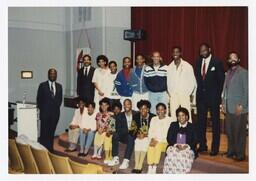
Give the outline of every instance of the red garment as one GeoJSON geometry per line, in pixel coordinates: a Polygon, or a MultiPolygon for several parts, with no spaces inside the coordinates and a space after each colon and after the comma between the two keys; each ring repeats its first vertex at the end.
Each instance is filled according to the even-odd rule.
{"type": "Polygon", "coordinates": [[[206,72],[206,66],[205,59],[203,65],[203,69],[202,76],[203,80],[205,80],[206,72]]]}
{"type": "Polygon", "coordinates": [[[129,80],[130,70],[131,69],[123,69],[125,79],[128,81],[129,80]]]}

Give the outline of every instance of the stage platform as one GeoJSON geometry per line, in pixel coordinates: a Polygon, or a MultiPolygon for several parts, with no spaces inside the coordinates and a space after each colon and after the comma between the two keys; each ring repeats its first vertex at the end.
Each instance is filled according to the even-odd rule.
{"type": "MultiPolygon", "coordinates": [[[[213,157],[209,156],[206,152],[205,154],[200,154],[198,158],[194,161],[191,173],[244,173],[248,173],[248,156],[246,156],[246,161],[235,161],[226,157],[224,154],[227,148],[227,139],[225,134],[221,134],[221,142],[220,151],[219,155],[213,157]]],[[[93,163],[101,165],[111,172],[119,174],[127,174],[131,173],[131,171],[134,165],[134,153],[131,159],[129,168],[125,170],[118,169],[118,166],[114,167],[109,167],[104,164],[102,160],[92,160],[91,157],[93,152],[93,148],[90,149],[89,154],[85,157],[77,157],[78,152],[68,153],[64,151],[68,146],[68,137],[67,133],[63,133],[63,134],[55,138],[54,147],[56,153],[62,155],[68,156],[73,160],[77,161],[81,163],[93,163]]],[[[164,156],[164,152],[161,157],[161,160],[156,173],[162,173],[163,168],[164,156]]],[[[120,158],[122,162],[124,153],[125,145],[119,143],[120,154],[120,158]]],[[[208,142],[208,146],[210,149],[211,137],[211,133],[209,131],[207,134],[208,142]]],[[[147,173],[147,166],[145,158],[143,168],[143,173],[147,173]]],[[[248,144],[247,144],[246,155],[248,155],[248,144]]],[[[248,138],[246,142],[248,143],[248,138]]]]}

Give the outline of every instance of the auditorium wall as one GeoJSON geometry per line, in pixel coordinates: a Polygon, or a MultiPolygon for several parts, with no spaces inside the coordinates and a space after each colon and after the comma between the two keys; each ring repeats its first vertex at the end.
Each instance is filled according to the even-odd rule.
{"type": "MultiPolygon", "coordinates": [[[[12,7],[8,9],[8,23],[9,25],[8,32],[8,98],[9,102],[15,102],[22,99],[25,90],[27,93],[27,101],[36,102],[36,95],[38,86],[40,82],[47,80],[47,70],[51,67],[55,67],[58,71],[58,80],[63,86],[63,90],[65,95],[75,94],[76,84],[76,72],[75,68],[76,62],[75,58],[76,52],[76,48],[88,47],[88,37],[91,43],[91,55],[95,61],[97,55],[102,54],[108,55],[110,59],[114,59],[118,61],[119,69],[121,65],[121,58],[130,54],[130,43],[123,40],[123,30],[130,28],[130,8],[91,7],[91,20],[82,24],[77,22],[78,8],[58,7],[59,8],[45,7],[36,8],[32,7],[12,7]],[[33,79],[26,80],[21,78],[20,74],[22,70],[33,70],[33,79]],[[89,37],[83,34],[78,45],[78,41],[81,31],[86,28],[89,37]]],[[[60,120],[56,131],[56,135],[62,133],[67,127],[73,115],[73,109],[64,107],[62,103],[60,120]]]]}

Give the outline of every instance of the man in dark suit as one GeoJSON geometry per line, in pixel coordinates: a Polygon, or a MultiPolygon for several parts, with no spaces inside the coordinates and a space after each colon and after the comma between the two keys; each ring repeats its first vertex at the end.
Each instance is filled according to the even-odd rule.
{"type": "Polygon", "coordinates": [[[57,77],[57,73],[56,69],[52,68],[48,70],[48,80],[44,82],[42,82],[39,86],[37,94],[37,105],[40,111],[40,119],[41,123],[40,128],[40,137],[39,142],[43,145],[51,152],[53,151],[54,134],[57,126],[60,114],[60,107],[62,103],[62,85],[56,82],[57,77]]]}
{"type": "Polygon", "coordinates": [[[80,99],[84,100],[84,101],[86,104],[86,106],[88,102],[93,102],[94,100],[95,91],[95,87],[93,83],[92,82],[93,75],[95,70],[95,68],[91,66],[91,56],[86,54],[86,55],[83,56],[83,61],[84,67],[79,70],[77,78],[77,93],[80,99]]]}
{"type": "Polygon", "coordinates": [[[200,58],[196,62],[195,70],[195,74],[197,82],[197,91],[196,95],[197,113],[198,136],[199,142],[199,147],[198,152],[202,152],[207,151],[206,129],[207,125],[207,113],[209,109],[211,115],[212,129],[212,139],[211,150],[210,155],[213,156],[217,155],[219,151],[220,137],[220,113],[221,95],[225,76],[222,62],[213,57],[211,53],[211,49],[208,44],[205,43],[200,46],[200,58]]]}
{"type": "Polygon", "coordinates": [[[136,112],[132,110],[132,103],[130,99],[125,99],[123,104],[124,106],[124,112],[122,112],[117,116],[116,117],[116,131],[113,135],[112,140],[112,153],[113,159],[108,163],[106,163],[110,166],[118,165],[119,163],[119,156],[118,158],[119,150],[119,142],[121,142],[127,145],[125,151],[124,159],[123,163],[120,167],[120,169],[126,169],[127,166],[131,157],[134,147],[134,143],[135,137],[136,136],[129,133],[129,129],[134,119],[134,114],[135,116],[136,112]]]}

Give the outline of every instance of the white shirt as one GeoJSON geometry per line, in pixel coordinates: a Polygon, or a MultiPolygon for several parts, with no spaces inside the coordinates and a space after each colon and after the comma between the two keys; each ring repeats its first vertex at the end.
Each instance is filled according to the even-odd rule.
{"type": "Polygon", "coordinates": [[[131,111],[130,115],[129,115],[125,113],[126,121],[127,119],[127,124],[128,128],[130,128],[132,121],[132,113],[131,111]]]}
{"type": "Polygon", "coordinates": [[[54,97],[56,94],[56,89],[55,82],[56,81],[52,82],[49,80],[48,80],[50,91],[51,89],[51,85],[54,85],[53,86],[54,97]],[[52,83],[53,83],[54,84],[52,84],[52,83]]]}
{"type": "Polygon", "coordinates": [[[186,122],[186,123],[182,125],[180,122],[179,124],[180,129],[181,127],[184,128],[187,126],[188,122],[186,122]]]}
{"type": "Polygon", "coordinates": [[[69,124],[74,125],[79,125],[79,126],[82,130],[83,128],[90,129],[93,131],[97,130],[96,129],[96,112],[95,112],[91,115],[88,114],[87,108],[84,108],[84,110],[82,114],[80,112],[80,108],[77,108],[74,113],[74,115],[71,123],[69,124]]]}
{"type": "Polygon", "coordinates": [[[117,74],[118,73],[113,74],[111,73],[106,77],[105,78],[105,84],[109,85],[109,90],[111,91],[107,91],[105,97],[112,99],[120,99],[121,97],[118,93],[115,86],[114,82],[116,78],[117,74]]]}
{"type": "Polygon", "coordinates": [[[156,116],[151,119],[150,126],[148,134],[149,141],[150,140],[153,138],[160,142],[162,142],[166,143],[167,141],[167,135],[171,122],[173,122],[176,120],[171,117],[167,116],[163,119],[159,119],[159,118],[160,117],[156,116]]]}
{"type": "Polygon", "coordinates": [[[167,76],[167,84],[168,92],[172,95],[179,94],[187,96],[191,95],[191,94],[196,92],[195,88],[196,90],[197,85],[194,73],[193,68],[188,62],[182,59],[178,67],[176,66],[174,61],[171,62],[168,67],[167,76]]]}
{"type": "Polygon", "coordinates": [[[111,73],[109,68],[106,69],[98,68],[94,71],[93,79],[92,77],[92,82],[97,84],[99,89],[104,93],[104,97],[106,97],[106,96],[111,94],[112,89],[113,91],[112,83],[111,85],[107,84],[106,83],[106,78],[108,78],[109,77],[111,73]]]}
{"type": "Polygon", "coordinates": [[[205,75],[207,72],[208,68],[212,55],[211,54],[206,58],[207,59],[203,58],[201,66],[201,75],[203,75],[203,67],[205,61],[205,75]]]}
{"type": "Polygon", "coordinates": [[[85,76],[86,69],[87,67],[87,76],[89,72],[91,66],[89,65],[90,66],[85,67],[87,66],[84,66],[84,74],[85,76]]]}

